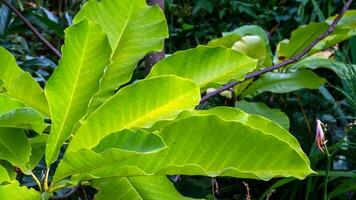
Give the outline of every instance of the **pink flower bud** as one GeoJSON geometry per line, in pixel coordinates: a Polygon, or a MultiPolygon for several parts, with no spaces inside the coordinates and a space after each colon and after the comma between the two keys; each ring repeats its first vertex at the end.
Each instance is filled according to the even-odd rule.
{"type": "Polygon", "coordinates": [[[316,135],[316,139],[315,139],[317,147],[318,147],[320,151],[324,152],[326,142],[325,140],[325,136],[323,127],[323,123],[318,119],[317,120],[316,135]]]}

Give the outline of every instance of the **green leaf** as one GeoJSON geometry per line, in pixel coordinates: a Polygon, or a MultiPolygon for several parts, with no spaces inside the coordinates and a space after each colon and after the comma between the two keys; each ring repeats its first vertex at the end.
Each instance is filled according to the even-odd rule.
{"type": "Polygon", "coordinates": [[[31,129],[35,131],[40,134],[41,134],[45,127],[43,116],[37,111],[27,106],[16,99],[15,99],[3,94],[0,94],[0,127],[20,128],[27,129],[31,129]]]}
{"type": "Polygon", "coordinates": [[[47,102],[46,98],[42,89],[38,84],[31,76],[28,72],[24,72],[16,63],[15,58],[6,50],[2,47],[0,47],[0,78],[3,82],[3,86],[6,90],[9,95],[19,100],[45,114],[49,116],[49,111],[47,102]]]}
{"type": "MultiPolygon", "coordinates": [[[[174,122],[165,127],[159,134],[167,145],[167,149],[154,154],[132,156],[108,160],[100,164],[96,163],[95,167],[79,170],[75,174],[73,170],[68,170],[67,174],[61,172],[57,179],[64,178],[71,175],[74,182],[88,179],[112,177],[154,175],[174,175],[178,174],[187,175],[227,176],[268,180],[274,177],[295,177],[301,179],[314,172],[310,168],[308,159],[301,149],[295,138],[281,128],[275,130],[276,126],[267,127],[274,122],[263,124],[261,129],[254,128],[261,126],[258,120],[248,120],[248,125],[237,121],[227,120],[206,113],[205,115],[196,116],[184,118],[174,122]],[[263,132],[265,128],[269,132],[263,132]]],[[[83,155],[83,152],[71,152],[70,156],[63,160],[60,165],[69,166],[73,168],[77,165],[82,165],[83,158],[88,158],[91,154],[89,163],[93,162],[95,154],[93,151],[87,151],[88,155],[83,155]]],[[[233,117],[233,119],[239,119],[229,113],[226,118],[233,117]]],[[[224,114],[218,109],[219,114],[224,114]]]]}
{"type": "Polygon", "coordinates": [[[279,48],[278,55],[279,59],[281,60],[285,60],[290,58],[298,54],[320,35],[327,30],[329,26],[327,23],[323,22],[324,23],[311,23],[307,25],[302,26],[297,29],[293,31],[290,39],[289,42],[285,43],[281,43],[279,48]]]}
{"type": "MultiPolygon", "coordinates": [[[[77,174],[86,171],[98,168],[102,165],[111,165],[113,162],[135,156],[145,154],[155,153],[167,148],[161,137],[157,135],[141,130],[125,130],[110,134],[100,141],[100,143],[91,150],[86,149],[82,149],[76,152],[66,152],[65,157],[58,167],[54,176],[54,181],[58,181],[65,177],[77,174]]],[[[78,184],[80,182],[76,182],[72,184],[74,185],[78,184]]]]}
{"type": "Polygon", "coordinates": [[[252,84],[243,94],[245,96],[255,96],[264,92],[268,91],[274,93],[286,93],[298,90],[305,88],[310,89],[317,89],[325,83],[326,79],[320,77],[313,72],[308,70],[301,70],[296,72],[290,73],[268,73],[264,75],[259,79],[252,84]]]}
{"type": "Polygon", "coordinates": [[[257,64],[257,60],[252,59],[242,54],[230,49],[222,47],[216,47],[200,46],[196,48],[178,52],[162,60],[155,65],[148,77],[155,77],[163,75],[174,75],[192,80],[202,88],[206,89],[211,84],[223,85],[230,81],[236,80],[243,80],[246,74],[254,70],[257,64]]]}
{"type": "Polygon", "coordinates": [[[200,92],[198,86],[189,80],[173,76],[162,76],[154,78],[139,81],[132,85],[126,87],[120,90],[103,104],[84,121],[81,124],[68,148],[69,151],[75,151],[84,148],[91,148],[98,144],[101,139],[110,134],[125,129],[129,129],[135,127],[139,127],[146,128],[152,126],[156,121],[168,119],[173,119],[182,111],[192,109],[199,103],[200,97],[200,92]]]}
{"type": "Polygon", "coordinates": [[[95,199],[100,200],[105,200],[109,199],[114,200],[162,200],[192,200],[192,198],[183,197],[180,193],[178,193],[173,185],[166,177],[162,176],[151,176],[149,177],[134,177],[99,179],[93,181],[93,185],[99,192],[95,195],[95,199]]]}
{"type": "Polygon", "coordinates": [[[255,114],[260,115],[269,119],[280,125],[286,129],[288,130],[290,126],[290,124],[288,116],[280,110],[278,109],[274,109],[270,108],[266,105],[265,104],[260,102],[258,103],[254,102],[240,101],[241,102],[236,102],[235,107],[236,107],[250,114],[255,114]]]}
{"type": "Polygon", "coordinates": [[[99,144],[92,149],[94,151],[99,153],[107,150],[108,149],[116,148],[124,150],[145,153],[153,153],[161,150],[162,149],[166,148],[166,146],[160,137],[154,134],[141,130],[131,130],[127,129],[122,131],[111,134],[102,139],[99,144]]]}
{"type": "Polygon", "coordinates": [[[0,159],[6,160],[10,162],[13,166],[19,167],[22,171],[26,173],[28,170],[26,164],[29,160],[31,152],[31,147],[29,142],[25,134],[21,129],[7,128],[0,128],[0,159]]]}
{"type": "MultiPolygon", "coordinates": [[[[288,59],[298,54],[320,35],[328,29],[335,17],[329,17],[325,22],[317,23],[311,23],[307,25],[300,27],[292,32],[292,35],[289,42],[282,44],[281,45],[279,50],[278,57],[282,60],[288,59]]],[[[333,33],[332,33],[316,45],[308,54],[310,55],[316,52],[321,51],[325,49],[335,45],[355,35],[356,35],[356,24],[355,22],[356,10],[351,10],[346,12],[337,25],[333,33]]]]}
{"type": "Polygon", "coordinates": [[[0,166],[0,185],[4,182],[10,182],[11,180],[9,175],[6,169],[7,168],[4,168],[1,164],[0,166]]]}
{"type": "Polygon", "coordinates": [[[0,185],[0,199],[4,199],[5,200],[9,199],[14,200],[40,200],[41,198],[41,194],[33,189],[28,189],[27,187],[23,186],[21,187],[19,183],[16,181],[15,181],[11,183],[6,185],[0,185]]]}
{"type": "Polygon", "coordinates": [[[261,37],[254,35],[248,35],[243,37],[238,41],[236,42],[232,48],[233,49],[246,55],[250,57],[258,60],[258,66],[262,66],[264,63],[266,59],[267,55],[264,42],[261,37]]]}
{"type": "Polygon", "coordinates": [[[31,156],[29,161],[28,164],[29,169],[31,170],[35,168],[41,160],[45,153],[45,150],[48,139],[48,135],[44,134],[30,139],[29,140],[31,147],[31,156]]]}
{"type": "Polygon", "coordinates": [[[316,56],[310,56],[291,66],[287,69],[290,71],[302,69],[309,69],[314,70],[319,68],[323,68],[331,70],[335,73],[342,78],[342,72],[345,67],[347,67],[345,63],[340,62],[336,60],[330,59],[325,58],[316,56]]]}
{"type": "Polygon", "coordinates": [[[89,105],[92,98],[99,90],[99,84],[105,69],[109,63],[111,52],[110,46],[106,36],[98,24],[85,20],[72,26],[66,30],[66,34],[65,45],[62,49],[63,55],[59,65],[51,77],[46,85],[45,92],[50,108],[52,123],[51,132],[48,140],[48,144],[46,150],[46,163],[49,165],[56,160],[61,146],[70,136],[73,132],[73,128],[78,121],[87,114],[89,105]]]}
{"type": "Polygon", "coordinates": [[[265,45],[264,50],[266,54],[264,65],[269,67],[272,63],[272,52],[270,47],[269,38],[265,30],[264,31],[261,27],[254,25],[244,25],[230,32],[227,32],[223,33],[223,37],[216,39],[213,40],[208,43],[209,46],[223,46],[228,48],[232,48],[236,42],[238,42],[242,37],[247,36],[256,36],[260,37],[263,41],[262,43],[265,45]]]}
{"type": "Polygon", "coordinates": [[[108,68],[101,82],[101,91],[92,102],[91,110],[95,110],[100,104],[108,98],[123,84],[129,81],[132,75],[134,69],[139,61],[148,53],[154,51],[160,51],[163,49],[164,39],[168,37],[168,30],[164,14],[158,6],[147,6],[146,0],[103,0],[99,1],[95,0],[89,0],[83,7],[74,20],[75,24],[85,18],[92,20],[100,24],[104,31],[108,36],[113,51],[112,58],[112,63],[108,68]]]}

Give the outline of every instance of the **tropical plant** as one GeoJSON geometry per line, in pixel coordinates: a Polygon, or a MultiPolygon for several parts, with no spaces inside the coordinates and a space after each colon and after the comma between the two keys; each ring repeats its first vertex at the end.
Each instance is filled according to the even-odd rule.
{"type": "MultiPolygon", "coordinates": [[[[74,18],[74,24],[65,30],[65,42],[59,64],[43,90],[29,74],[17,66],[15,59],[6,49],[0,47],[0,103],[0,160],[0,198],[5,199],[16,199],[21,192],[22,199],[47,199],[79,185],[89,185],[97,189],[96,199],[188,199],[177,192],[166,175],[198,175],[214,177],[221,176],[267,180],[277,177],[292,177],[303,179],[314,172],[306,155],[295,138],[285,128],[263,115],[249,114],[237,108],[219,107],[207,110],[193,110],[199,105],[201,96],[208,88],[221,86],[231,81],[242,81],[248,73],[271,64],[271,52],[264,37],[244,35],[233,48],[217,45],[202,46],[177,53],[157,63],[146,79],[130,81],[138,62],[149,52],[162,50],[164,39],[168,36],[167,25],[162,11],[156,6],[147,6],[145,0],[128,1],[122,0],[89,0],[74,18]],[[19,169],[24,175],[33,178],[38,185],[29,189],[17,181],[13,168],[19,169]],[[46,167],[41,179],[33,171],[44,156],[46,167]],[[253,55],[249,49],[262,44],[266,49],[260,54],[253,55]]],[[[298,73],[308,73],[316,79],[317,75],[310,71],[298,73]]],[[[312,81],[319,86],[323,81],[312,81]]],[[[351,37],[348,33],[339,38],[351,37]]]]}

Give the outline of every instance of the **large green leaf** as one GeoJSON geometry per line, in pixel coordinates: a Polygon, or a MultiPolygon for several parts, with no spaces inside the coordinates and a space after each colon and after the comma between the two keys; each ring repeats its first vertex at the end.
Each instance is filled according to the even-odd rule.
{"type": "Polygon", "coordinates": [[[323,22],[324,23],[311,23],[307,25],[302,26],[292,32],[292,35],[289,41],[285,43],[281,43],[278,52],[278,56],[280,60],[283,60],[288,59],[298,54],[320,35],[327,30],[329,26],[327,23],[323,22]]]}
{"type": "Polygon", "coordinates": [[[6,185],[0,185],[0,199],[7,200],[40,200],[41,198],[41,194],[33,189],[30,189],[24,186],[21,187],[19,183],[16,181],[6,185]]]}
{"type": "Polygon", "coordinates": [[[25,134],[21,129],[7,128],[0,128],[0,159],[6,160],[10,162],[13,166],[19,167],[22,171],[26,173],[28,171],[27,164],[30,158],[31,151],[31,147],[29,142],[25,134]]]}
{"type": "Polygon", "coordinates": [[[253,114],[257,114],[267,118],[275,122],[283,127],[288,130],[290,125],[289,119],[287,115],[280,110],[278,109],[274,109],[270,108],[266,105],[264,103],[258,102],[260,103],[255,102],[239,101],[241,102],[236,102],[235,107],[236,107],[248,113],[253,114]]]}
{"type": "Polygon", "coordinates": [[[0,78],[3,82],[3,86],[6,90],[9,95],[18,99],[28,105],[48,115],[49,115],[49,111],[47,101],[44,94],[42,88],[38,84],[31,76],[28,72],[24,72],[17,64],[15,58],[11,54],[11,53],[6,50],[2,47],[0,47],[0,78]]]}
{"type": "Polygon", "coordinates": [[[100,191],[95,195],[95,199],[100,200],[105,200],[109,199],[114,200],[163,200],[192,200],[192,198],[183,197],[182,195],[177,192],[173,185],[166,177],[162,176],[153,176],[147,177],[141,176],[143,177],[134,177],[99,179],[93,181],[93,186],[100,191]]]}
{"type": "Polygon", "coordinates": [[[89,0],[83,7],[74,20],[75,24],[85,18],[98,22],[107,34],[113,51],[112,58],[112,63],[108,68],[101,83],[101,91],[92,102],[92,111],[106,99],[114,94],[112,93],[119,88],[119,86],[129,81],[132,75],[134,69],[139,61],[148,53],[154,51],[161,51],[163,47],[164,38],[168,37],[168,30],[164,14],[157,5],[152,7],[146,5],[146,0],[103,0],[99,1],[95,0],[89,0]]]}
{"type": "Polygon", "coordinates": [[[245,96],[255,96],[262,93],[267,91],[275,93],[286,93],[298,90],[305,88],[310,89],[317,89],[323,85],[326,81],[326,79],[320,77],[313,72],[308,70],[302,70],[291,73],[268,73],[264,75],[259,79],[252,84],[243,94],[245,96]]]}
{"type": "MultiPolygon", "coordinates": [[[[254,121],[254,127],[233,120],[229,121],[216,116],[206,114],[181,119],[170,124],[163,129],[159,134],[167,145],[167,149],[154,154],[132,156],[120,158],[118,153],[116,158],[112,158],[103,162],[97,159],[101,155],[92,151],[86,150],[86,155],[83,155],[83,150],[76,152],[71,152],[62,162],[59,167],[62,171],[57,174],[58,180],[72,175],[73,182],[95,178],[101,178],[117,176],[168,175],[173,175],[177,174],[190,175],[227,176],[268,180],[274,177],[287,177],[292,176],[301,179],[305,178],[308,174],[313,173],[309,165],[309,161],[292,135],[269,128],[269,132],[264,132],[263,129],[268,129],[268,124],[262,125],[263,128],[258,129],[254,128],[261,126],[258,121],[254,121]],[[82,163],[84,158],[91,159],[86,162],[93,166],[74,171],[76,165],[83,167],[82,163]],[[70,166],[73,169],[65,169],[70,166]]],[[[226,116],[226,118],[232,117],[235,119],[236,116],[226,116]]]]}
{"type": "MultiPolygon", "coordinates": [[[[93,148],[93,151],[86,149],[82,149],[77,152],[66,152],[64,160],[58,167],[54,176],[54,182],[58,181],[65,177],[77,174],[89,170],[98,168],[101,165],[110,165],[114,161],[120,160],[139,155],[154,153],[161,151],[167,147],[160,136],[141,130],[132,130],[126,129],[109,135],[102,139],[98,145],[93,148]]],[[[75,186],[77,183],[74,183],[75,186]]]]}
{"type": "Polygon", "coordinates": [[[45,127],[43,116],[37,111],[27,106],[21,102],[4,94],[0,94],[0,127],[8,127],[17,128],[30,129],[34,130],[38,133],[42,133],[42,132],[45,127]]]}
{"type": "Polygon", "coordinates": [[[293,65],[291,65],[288,69],[288,71],[295,71],[301,69],[310,69],[314,70],[319,68],[323,68],[331,70],[341,77],[339,78],[342,78],[342,73],[345,67],[347,67],[345,63],[340,62],[336,60],[330,59],[325,58],[317,56],[310,56],[293,65]]]}
{"type": "Polygon", "coordinates": [[[252,59],[240,53],[230,49],[222,47],[216,47],[200,46],[196,48],[178,52],[162,60],[155,65],[148,77],[155,77],[163,75],[174,75],[190,79],[197,83],[202,89],[212,84],[222,85],[233,80],[243,80],[246,74],[254,70],[257,64],[257,60],[252,59]]]}
{"type": "Polygon", "coordinates": [[[46,161],[47,165],[51,164],[57,158],[61,145],[69,138],[73,131],[74,126],[81,118],[87,114],[89,105],[92,98],[99,90],[99,84],[105,69],[109,63],[111,53],[111,49],[105,33],[102,30],[98,24],[85,20],[72,26],[66,30],[66,34],[65,45],[62,49],[63,55],[59,65],[50,79],[46,84],[45,93],[48,100],[51,114],[52,123],[51,132],[48,140],[48,144],[46,150],[46,161]]]}
{"type": "Polygon", "coordinates": [[[135,127],[141,127],[145,128],[149,127],[159,120],[173,119],[182,111],[192,109],[199,103],[200,97],[200,92],[198,86],[189,80],[173,76],[163,76],[155,78],[143,80],[122,89],[104,103],[82,123],[67,150],[74,151],[83,148],[91,148],[100,142],[100,140],[109,134],[118,131],[135,127]]]}
{"type": "MultiPolygon", "coordinates": [[[[327,30],[329,26],[332,22],[335,17],[331,17],[324,22],[318,23],[311,23],[307,25],[299,27],[299,28],[292,32],[292,35],[289,42],[281,44],[279,51],[278,56],[281,60],[288,59],[294,56],[299,53],[320,35],[327,30]]],[[[337,25],[333,33],[332,33],[316,45],[309,53],[310,54],[320,51],[336,44],[356,35],[356,25],[355,20],[356,12],[355,10],[347,11],[343,17],[337,25]]]]}

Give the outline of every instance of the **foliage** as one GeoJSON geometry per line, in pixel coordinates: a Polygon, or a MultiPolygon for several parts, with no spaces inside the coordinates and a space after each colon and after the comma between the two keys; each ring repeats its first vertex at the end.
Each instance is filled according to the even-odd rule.
{"type": "MultiPolygon", "coordinates": [[[[34,58],[20,62],[22,69],[16,63],[15,56],[21,60],[24,52],[15,52],[14,56],[4,48],[0,48],[0,174],[0,198],[11,199],[20,192],[24,199],[47,199],[56,195],[61,195],[71,188],[75,191],[81,185],[97,189],[96,199],[176,199],[209,198],[207,194],[206,177],[213,177],[213,190],[217,188],[216,177],[223,186],[219,192],[222,198],[232,190],[236,190],[231,178],[248,179],[252,184],[273,179],[278,181],[261,194],[261,200],[277,188],[305,179],[306,185],[305,197],[317,198],[319,188],[316,183],[319,179],[315,178],[329,173],[338,183],[329,194],[330,198],[345,194],[345,190],[355,190],[346,186],[353,182],[354,172],[341,172],[328,168],[323,172],[322,154],[314,148],[304,148],[306,143],[299,144],[302,132],[295,127],[305,123],[293,124],[300,119],[305,120],[310,128],[310,121],[300,101],[313,100],[306,89],[319,89],[325,97],[328,93],[323,88],[330,75],[321,70],[332,70],[342,79],[343,89],[338,89],[343,94],[350,109],[354,109],[354,66],[324,55],[329,48],[353,36],[355,32],[355,10],[348,11],[332,35],[321,42],[304,59],[281,70],[265,74],[256,80],[247,81],[234,88],[228,98],[219,97],[202,105],[199,98],[209,89],[218,87],[232,81],[243,81],[247,74],[280,62],[295,55],[327,28],[332,18],[325,19],[319,8],[319,23],[310,23],[293,31],[290,39],[281,41],[275,49],[276,38],[270,41],[270,35],[263,28],[254,25],[242,26],[238,23],[229,25],[229,29],[238,26],[234,31],[224,33],[221,38],[213,39],[212,34],[203,39],[208,44],[177,52],[157,63],[147,77],[138,79],[134,70],[140,66],[141,59],[150,52],[162,50],[168,33],[174,23],[167,24],[162,11],[156,6],[147,6],[144,0],[128,1],[120,0],[91,0],[85,3],[66,30],[56,17],[42,8],[32,10],[32,16],[37,16],[33,21],[36,25],[45,24],[60,38],[64,36],[64,44],[58,66],[46,58],[34,58]],[[181,187],[185,180],[187,187],[203,187],[199,194],[190,194],[181,187]],[[40,68],[30,72],[36,79],[23,70],[32,64],[48,67],[45,72],[40,68]],[[272,109],[262,103],[266,99],[280,109],[272,109]],[[303,112],[294,112],[296,103],[301,106],[303,112]],[[22,171],[14,176],[14,167],[22,171]],[[304,115],[288,118],[282,110],[289,115],[304,115]],[[233,107],[217,106],[213,104],[225,104],[233,107]],[[175,179],[175,187],[167,177],[175,179]],[[32,179],[35,184],[23,184],[32,179]],[[46,74],[52,74],[47,82],[46,74]],[[201,111],[194,108],[210,108],[201,111]],[[289,126],[296,138],[288,131],[289,126]]],[[[237,6],[237,1],[196,1],[192,14],[212,19],[218,7],[227,4],[235,5],[230,8],[247,14],[254,18],[264,10],[260,7],[255,11],[252,5],[262,3],[253,1],[237,6]]],[[[336,131],[342,139],[329,135],[332,141],[330,160],[337,160],[341,149],[345,155],[355,148],[352,124],[348,135],[338,126],[336,131]]],[[[0,26],[6,21],[2,34],[18,23],[11,20],[0,21],[0,26]]],[[[278,20],[302,23],[309,20],[286,18],[278,20]]],[[[226,10],[220,10],[219,21],[227,18],[226,10]]],[[[324,114],[323,118],[333,123],[334,118],[324,114]]],[[[71,13],[60,13],[61,18],[68,18],[71,13]]],[[[290,196],[294,195],[300,188],[294,186],[290,196]]],[[[175,5],[171,1],[167,10],[173,9],[175,5]]],[[[186,31],[195,28],[185,24],[186,31]]],[[[76,7],[81,3],[75,1],[72,6],[76,7]]],[[[261,18],[270,17],[271,13],[267,13],[261,18]]],[[[2,7],[2,13],[8,13],[7,9],[2,7]]],[[[173,31],[173,39],[179,41],[173,31]]],[[[219,27],[219,31],[228,29],[219,27]]],[[[265,5],[273,6],[273,2],[265,5]]]]}

